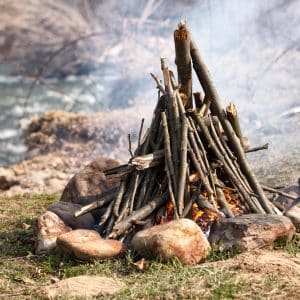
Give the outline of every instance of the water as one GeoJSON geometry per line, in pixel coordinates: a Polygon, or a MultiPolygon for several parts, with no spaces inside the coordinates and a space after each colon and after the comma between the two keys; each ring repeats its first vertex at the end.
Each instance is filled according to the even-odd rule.
{"type": "MultiPolygon", "coordinates": [[[[0,119],[0,166],[6,166],[20,161],[26,154],[27,148],[24,142],[23,133],[31,118],[49,110],[60,110],[84,113],[87,114],[98,111],[110,111],[126,109],[130,106],[140,107],[145,105],[145,107],[154,105],[156,98],[150,99],[152,95],[147,95],[146,88],[150,89],[147,84],[154,86],[151,81],[149,75],[149,81],[145,80],[146,84],[142,87],[133,91],[114,92],[114,87],[125,85],[121,78],[115,74],[106,72],[105,74],[95,74],[87,76],[71,76],[64,79],[47,79],[45,84],[36,84],[28,97],[32,82],[18,77],[4,76],[0,76],[0,108],[1,112],[0,119]],[[141,94],[146,97],[146,102],[141,98],[141,94]]],[[[147,112],[144,111],[134,115],[140,119],[146,115],[151,118],[151,107],[147,112]]],[[[125,118],[124,114],[116,112],[120,118],[124,117],[124,122],[128,122],[125,118]]],[[[131,84],[139,85],[138,80],[131,84]]],[[[154,88],[152,94],[156,94],[154,88]]]]}
{"type": "MultiPolygon", "coordinates": [[[[17,77],[2,77],[0,83],[1,96],[0,105],[1,112],[0,121],[0,165],[5,165],[17,162],[23,157],[27,150],[23,138],[22,132],[26,127],[31,117],[48,110],[58,109],[70,111],[92,111],[96,109],[104,109],[110,104],[104,101],[105,97],[100,100],[95,98],[90,92],[87,93],[83,90],[89,86],[86,78],[71,78],[64,80],[48,80],[47,84],[52,85],[57,87],[57,91],[52,90],[44,85],[37,84],[33,90],[31,96],[27,98],[31,85],[31,81],[27,81],[17,77]],[[65,95],[58,91],[58,89],[64,91],[65,95]]],[[[101,90],[101,86],[98,88],[101,90]]]]}
{"type": "MultiPolygon", "coordinates": [[[[194,0],[192,5],[177,13],[176,19],[165,18],[163,22],[156,22],[157,14],[165,11],[158,8],[147,15],[147,21],[142,24],[134,20],[146,12],[143,5],[138,6],[141,11],[133,12],[135,6],[132,2],[129,10],[119,8],[120,18],[116,19],[110,7],[111,3],[102,4],[107,8],[107,14],[113,14],[106,19],[112,20],[112,29],[118,29],[107,32],[105,53],[101,56],[103,67],[88,76],[77,77],[73,76],[62,79],[44,79],[43,84],[36,85],[28,99],[27,95],[32,81],[19,77],[10,77],[0,73],[0,166],[14,163],[20,160],[27,151],[22,138],[22,132],[31,117],[51,109],[59,109],[87,113],[97,111],[108,111],[132,107],[137,113],[133,116],[138,119],[145,117],[150,120],[156,98],[155,85],[148,73],[160,74],[159,56],[168,56],[170,67],[174,70],[174,50],[172,32],[179,19],[186,19],[195,39],[212,74],[223,102],[223,107],[232,101],[236,104],[240,116],[242,128],[254,146],[268,141],[275,154],[281,152],[287,153],[300,144],[299,122],[295,115],[299,114],[300,77],[299,20],[297,13],[300,8],[300,1],[262,1],[258,0],[248,1],[222,1],[218,0],[202,1],[194,0]]],[[[124,117],[121,109],[118,114],[120,121],[124,117]]],[[[199,86],[194,79],[194,88],[198,90],[199,86]]],[[[158,1],[159,5],[164,6],[164,1],[158,1]]],[[[124,119],[123,126],[129,123],[124,119]]],[[[99,11],[101,17],[103,7],[99,11]]]]}

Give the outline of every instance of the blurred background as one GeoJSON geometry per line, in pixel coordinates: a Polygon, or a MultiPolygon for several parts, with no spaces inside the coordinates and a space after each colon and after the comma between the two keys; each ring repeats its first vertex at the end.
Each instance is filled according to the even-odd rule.
{"type": "MultiPolygon", "coordinates": [[[[93,122],[102,130],[103,139],[97,154],[111,156],[125,162],[128,158],[127,133],[131,132],[134,140],[138,131],[141,118],[145,118],[146,124],[150,122],[157,97],[156,86],[149,74],[151,72],[160,75],[160,56],[168,57],[170,67],[175,71],[174,58],[173,31],[181,18],[186,21],[212,74],[225,106],[231,101],[237,106],[243,131],[249,138],[253,147],[269,141],[269,150],[248,156],[258,168],[269,166],[290,164],[299,174],[300,110],[299,92],[300,64],[300,0],[255,0],[249,1],[227,0],[125,0],[121,1],[83,0],[25,0],[0,0],[0,167],[19,162],[29,152],[22,134],[32,117],[49,110],[59,110],[81,113],[86,116],[101,112],[93,122]]],[[[200,89],[196,83],[194,89],[200,89]]]]}

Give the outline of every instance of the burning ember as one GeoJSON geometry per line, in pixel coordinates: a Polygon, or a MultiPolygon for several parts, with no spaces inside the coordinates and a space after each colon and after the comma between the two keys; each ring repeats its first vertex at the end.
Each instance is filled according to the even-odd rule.
{"type": "MultiPolygon", "coordinates": [[[[219,218],[223,216],[217,212],[208,208],[199,208],[198,203],[193,203],[192,208],[190,214],[190,218],[197,223],[204,233],[208,233],[213,222],[219,218]]],[[[222,190],[225,196],[226,200],[234,215],[235,216],[243,214],[243,208],[238,194],[235,194],[227,188],[223,188],[222,190]]],[[[163,224],[170,221],[175,219],[175,212],[173,202],[169,201],[166,206],[166,210],[165,215],[158,215],[155,224],[163,224]]],[[[207,193],[204,191],[202,196],[207,199],[207,193]]],[[[217,200],[217,202],[217,209],[221,208],[217,200]]]]}

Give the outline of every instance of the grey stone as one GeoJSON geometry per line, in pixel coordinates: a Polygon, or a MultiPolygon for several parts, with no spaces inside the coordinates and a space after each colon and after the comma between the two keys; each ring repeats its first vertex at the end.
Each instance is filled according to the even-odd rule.
{"type": "Polygon", "coordinates": [[[110,168],[114,167],[118,165],[115,160],[110,159],[106,159],[100,158],[95,160],[87,166],[82,170],[73,176],[65,188],[61,197],[60,201],[76,203],[82,205],[87,205],[97,200],[103,193],[107,192],[117,185],[115,184],[111,184],[107,181],[103,171],[110,168]]]}
{"type": "Polygon", "coordinates": [[[81,205],[74,203],[66,202],[58,201],[60,202],[53,203],[48,209],[48,210],[53,212],[59,216],[63,221],[73,229],[92,229],[96,223],[94,218],[92,214],[91,213],[87,213],[81,216],[77,217],[74,216],[75,211],[76,211],[82,207],[81,205]]]}
{"type": "Polygon", "coordinates": [[[296,206],[287,211],[288,212],[284,215],[287,217],[291,220],[297,231],[298,232],[300,232],[300,208],[296,206]]]}
{"type": "Polygon", "coordinates": [[[209,239],[211,246],[220,250],[231,249],[232,247],[236,247],[241,251],[253,250],[259,248],[270,245],[280,238],[284,238],[291,239],[295,232],[295,228],[291,221],[286,216],[252,214],[246,214],[248,215],[243,215],[233,218],[221,219],[213,224],[210,232],[209,239]]]}

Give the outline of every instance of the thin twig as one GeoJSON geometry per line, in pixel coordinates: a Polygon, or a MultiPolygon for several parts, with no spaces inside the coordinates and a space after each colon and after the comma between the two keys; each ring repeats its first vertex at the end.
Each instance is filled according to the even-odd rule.
{"type": "Polygon", "coordinates": [[[135,157],[134,156],[132,150],[131,136],[129,132],[128,137],[128,150],[130,154],[131,158],[135,157]]]}

